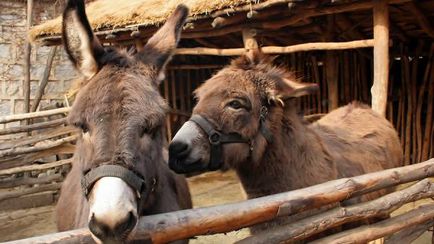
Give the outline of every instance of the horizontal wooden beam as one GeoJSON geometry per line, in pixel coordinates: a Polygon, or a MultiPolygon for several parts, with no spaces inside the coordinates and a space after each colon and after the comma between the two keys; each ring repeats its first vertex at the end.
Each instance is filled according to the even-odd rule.
{"type": "MultiPolygon", "coordinates": [[[[285,54],[289,53],[310,51],[321,50],[340,50],[373,47],[374,43],[373,39],[369,39],[365,40],[361,40],[345,42],[320,42],[300,44],[289,46],[266,46],[261,48],[262,52],[268,54],[285,54]]],[[[246,49],[242,48],[219,49],[215,48],[210,48],[198,47],[196,48],[180,48],[176,49],[175,54],[178,55],[203,55],[226,56],[236,56],[241,55],[245,53],[246,49]]]]}
{"type": "Polygon", "coordinates": [[[35,130],[44,129],[52,127],[57,127],[61,125],[66,124],[66,118],[62,118],[58,119],[44,122],[27,125],[22,125],[14,127],[2,129],[0,129],[0,135],[15,134],[15,133],[28,132],[35,130]]]}
{"type": "Polygon", "coordinates": [[[223,67],[223,65],[217,64],[184,64],[182,65],[169,65],[167,68],[167,69],[172,70],[190,70],[207,69],[219,69],[223,67]]]}
{"type": "Polygon", "coordinates": [[[365,220],[372,217],[388,215],[405,204],[422,199],[434,197],[434,185],[429,179],[425,179],[405,189],[391,193],[371,201],[359,203],[354,205],[337,207],[325,212],[285,225],[274,228],[246,238],[236,243],[239,244],[246,244],[253,243],[257,244],[278,243],[285,243],[289,241],[303,240],[313,235],[334,227],[340,226],[346,223],[353,223],[360,220],[365,220]]]}
{"type": "Polygon", "coordinates": [[[56,109],[41,111],[28,113],[9,115],[0,117],[0,123],[7,123],[22,120],[36,118],[41,117],[54,115],[58,114],[67,113],[70,111],[70,107],[63,107],[65,108],[60,108],[56,109]]]}
{"type": "MultiPolygon", "coordinates": [[[[434,159],[425,162],[403,167],[386,170],[349,178],[344,178],[297,190],[249,200],[241,202],[209,207],[179,211],[148,216],[141,218],[137,227],[135,239],[142,239],[150,238],[153,243],[164,243],[199,235],[222,233],[269,221],[278,217],[290,215],[310,209],[341,201],[370,192],[425,178],[434,176],[434,159]]],[[[91,238],[88,228],[80,229],[16,241],[10,243],[57,243],[61,240],[76,243],[91,238]]]]}
{"type": "Polygon", "coordinates": [[[50,149],[55,148],[63,144],[69,143],[77,140],[78,136],[79,135],[72,135],[70,136],[55,140],[56,141],[47,140],[46,143],[45,143],[41,145],[37,145],[29,147],[21,147],[8,149],[0,151],[0,157],[13,156],[14,156],[41,151],[47,150],[50,149]]]}
{"type": "Polygon", "coordinates": [[[328,244],[351,243],[366,243],[370,241],[375,240],[384,236],[392,234],[398,231],[425,223],[434,219],[434,204],[425,204],[416,209],[380,222],[370,225],[366,225],[326,237],[322,239],[311,242],[313,244],[328,244]]]}
{"type": "Polygon", "coordinates": [[[43,170],[51,168],[58,167],[64,165],[73,163],[72,162],[72,158],[68,159],[53,162],[49,163],[33,165],[23,166],[12,168],[8,169],[0,170],[0,175],[7,175],[37,170],[43,170]]]}

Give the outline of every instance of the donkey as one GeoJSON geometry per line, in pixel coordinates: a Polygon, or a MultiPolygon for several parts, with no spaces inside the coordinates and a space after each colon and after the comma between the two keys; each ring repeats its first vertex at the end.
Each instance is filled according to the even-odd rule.
{"type": "Polygon", "coordinates": [[[164,119],[168,106],[159,94],[158,87],[163,77],[165,67],[171,57],[180,37],[180,33],[188,14],[188,8],[183,5],[178,6],[166,22],[149,40],[142,51],[136,53],[120,51],[110,47],[103,47],[92,31],[86,15],[83,0],[69,0],[63,15],[63,32],[64,46],[71,61],[84,77],[84,86],[78,94],[68,117],[68,122],[81,130],[74,155],[72,167],[62,186],[59,200],[56,208],[57,228],[61,231],[88,226],[95,241],[106,243],[122,243],[130,240],[140,216],[191,208],[192,204],[188,187],[185,178],[174,173],[167,167],[167,150],[163,149],[164,139],[164,119]]]}
{"type": "MultiPolygon", "coordinates": [[[[348,177],[399,166],[402,161],[402,151],[397,133],[389,122],[366,106],[355,102],[332,111],[316,122],[309,124],[298,115],[294,98],[309,94],[317,90],[317,84],[298,82],[293,74],[281,68],[273,66],[270,58],[255,50],[237,59],[208,80],[194,92],[198,100],[193,110],[192,117],[182,126],[173,139],[169,147],[169,167],[179,173],[227,168],[234,168],[249,199],[306,187],[339,178],[348,177]]],[[[374,193],[352,201],[358,202],[372,199],[386,192],[374,193]]],[[[284,219],[252,229],[253,232],[283,223],[284,219]]]]}

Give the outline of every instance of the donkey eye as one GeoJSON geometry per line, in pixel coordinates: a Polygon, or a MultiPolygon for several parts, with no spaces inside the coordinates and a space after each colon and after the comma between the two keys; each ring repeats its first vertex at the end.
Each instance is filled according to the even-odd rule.
{"type": "Polygon", "coordinates": [[[155,130],[151,128],[145,127],[147,126],[142,126],[140,129],[140,137],[143,137],[145,134],[150,136],[153,137],[155,132],[155,130]]]}
{"type": "Polygon", "coordinates": [[[238,109],[242,108],[242,104],[237,100],[234,100],[230,102],[229,101],[228,106],[234,109],[238,109]]]}
{"type": "Polygon", "coordinates": [[[75,125],[74,126],[81,129],[83,133],[87,133],[89,130],[89,128],[87,124],[86,123],[78,122],[73,124],[75,125]]]}

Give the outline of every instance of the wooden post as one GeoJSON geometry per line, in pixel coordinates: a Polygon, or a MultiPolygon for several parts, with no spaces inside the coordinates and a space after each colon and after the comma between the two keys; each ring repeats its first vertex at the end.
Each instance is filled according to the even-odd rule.
{"type": "MultiPolygon", "coordinates": [[[[31,46],[30,41],[27,36],[25,46],[25,56],[24,65],[25,65],[24,69],[25,69],[23,89],[24,93],[24,112],[26,113],[30,112],[30,70],[31,66],[30,62],[31,50],[31,46]]],[[[26,29],[28,33],[29,31],[31,26],[32,18],[33,0],[28,0],[27,3],[27,16],[26,29]]]]}
{"type": "Polygon", "coordinates": [[[373,85],[371,89],[372,99],[372,109],[378,113],[384,116],[386,111],[388,90],[389,68],[389,13],[387,1],[381,0],[373,0],[374,8],[373,7],[374,39],[374,78],[373,85]]]}
{"type": "Polygon", "coordinates": [[[39,88],[35,96],[35,100],[31,107],[31,112],[35,112],[37,109],[41,99],[44,93],[45,88],[48,83],[49,77],[51,71],[52,65],[56,52],[57,46],[55,46],[51,48],[44,72],[43,76],[40,81],[39,88]]]}
{"type": "MultiPolygon", "coordinates": [[[[326,67],[326,80],[328,88],[328,110],[330,111],[337,108],[339,100],[338,81],[339,67],[337,63],[338,59],[335,51],[327,51],[326,54],[325,69],[326,67]]],[[[327,32],[325,37],[326,41],[330,41],[334,38],[333,29],[335,28],[334,21],[334,15],[328,15],[327,18],[328,25],[327,28],[327,32]]]]}
{"type": "Polygon", "coordinates": [[[243,39],[244,47],[246,50],[247,51],[251,50],[258,49],[258,45],[255,39],[256,34],[256,30],[252,29],[243,29],[242,34],[243,39]]]}

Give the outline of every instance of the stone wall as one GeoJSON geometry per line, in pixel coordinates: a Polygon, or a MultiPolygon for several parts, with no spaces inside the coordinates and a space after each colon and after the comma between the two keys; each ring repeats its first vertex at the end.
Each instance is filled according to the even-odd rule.
{"type": "MultiPolygon", "coordinates": [[[[2,0],[0,3],[0,116],[5,115],[20,113],[24,112],[24,96],[23,92],[24,72],[24,49],[26,34],[26,1],[12,0],[2,0]]],[[[58,48],[49,79],[45,92],[40,104],[40,109],[52,104],[64,102],[64,93],[69,90],[72,82],[77,75],[62,48],[58,48]]],[[[51,47],[36,46],[32,44],[31,65],[31,99],[35,98],[35,93],[39,86],[39,81],[43,74],[48,56],[51,47]]],[[[39,24],[45,20],[50,19],[60,14],[59,1],[42,1],[34,1],[35,6],[33,12],[33,25],[39,24]]]]}

